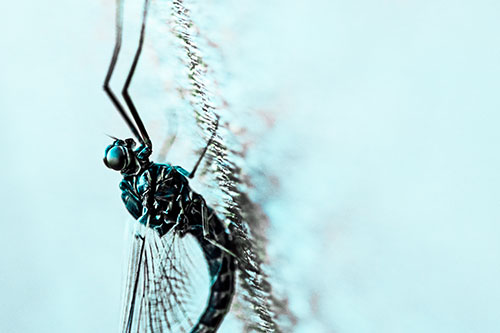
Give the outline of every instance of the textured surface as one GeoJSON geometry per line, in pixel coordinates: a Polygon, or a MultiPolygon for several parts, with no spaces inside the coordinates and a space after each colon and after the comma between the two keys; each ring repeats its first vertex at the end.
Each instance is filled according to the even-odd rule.
{"type": "MultiPolygon", "coordinates": [[[[203,10],[197,2],[176,1],[171,2],[156,2],[156,23],[160,32],[163,24],[163,34],[153,37],[153,44],[159,59],[165,59],[163,66],[179,73],[179,79],[175,81],[179,104],[185,103],[187,111],[192,114],[201,135],[206,141],[211,136],[219,118],[218,134],[207,152],[203,181],[205,190],[216,210],[226,221],[236,244],[235,250],[238,260],[239,284],[237,291],[240,309],[236,311],[246,330],[265,332],[275,332],[288,328],[287,323],[280,328],[276,320],[279,315],[286,315],[289,311],[284,304],[277,301],[272,292],[271,284],[263,266],[266,250],[262,233],[267,229],[266,218],[256,205],[251,202],[245,189],[251,186],[251,181],[242,169],[245,165],[244,160],[243,142],[239,141],[229,126],[238,116],[220,93],[217,79],[224,76],[228,73],[217,66],[224,61],[216,58],[221,52],[209,38],[209,34],[200,26],[203,21],[198,14],[203,10]],[[160,43],[154,43],[154,37],[160,40],[167,40],[173,35],[171,46],[163,49],[160,43]],[[177,59],[172,59],[172,54],[177,55],[177,59]]],[[[187,128],[185,123],[178,128],[187,128]]]]}
{"type": "MultiPolygon", "coordinates": [[[[220,49],[212,72],[220,73],[218,95],[223,96],[236,116],[229,124],[246,151],[245,169],[255,185],[247,190],[268,216],[268,254],[276,291],[289,297],[289,305],[298,319],[295,332],[461,332],[498,332],[500,308],[499,228],[500,208],[499,112],[500,54],[498,3],[494,1],[285,1],[206,1],[192,16],[220,49]]],[[[124,255],[122,233],[127,216],[118,193],[119,176],[102,166],[102,152],[110,140],[103,133],[126,138],[129,132],[100,88],[113,44],[113,1],[47,1],[0,1],[2,17],[0,95],[0,136],[5,147],[0,165],[2,222],[0,265],[0,332],[114,332],[119,324],[121,262],[124,255]]],[[[187,75],[159,70],[158,41],[150,35],[146,60],[139,65],[137,80],[131,88],[140,108],[149,114],[147,122],[156,143],[177,130],[177,139],[166,159],[190,169],[197,158],[192,149],[204,145],[189,105],[179,104],[174,83],[187,75]]],[[[232,318],[220,332],[240,332],[241,322],[232,318]]],[[[138,26],[131,23],[125,32],[132,40],[138,26]]],[[[166,40],[162,54],[178,41],[166,40]]],[[[192,186],[205,195],[202,181],[192,186]]],[[[131,60],[123,54],[123,64],[131,60]]],[[[125,51],[136,45],[124,45],[125,51]]]]}

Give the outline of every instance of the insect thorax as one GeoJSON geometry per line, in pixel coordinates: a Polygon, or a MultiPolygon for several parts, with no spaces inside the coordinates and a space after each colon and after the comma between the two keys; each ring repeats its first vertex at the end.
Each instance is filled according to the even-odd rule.
{"type": "MultiPolygon", "coordinates": [[[[180,167],[163,164],[159,164],[153,163],[149,168],[137,175],[131,176],[125,176],[120,186],[122,190],[122,198],[129,212],[138,220],[145,212],[150,215],[149,222],[150,227],[154,228],[162,235],[166,233],[175,223],[180,230],[188,231],[191,229],[200,225],[199,219],[194,217],[195,212],[199,211],[199,206],[205,203],[203,198],[198,194],[191,190],[186,176],[188,173],[180,167]],[[149,196],[153,194],[152,206],[147,209],[149,196]]],[[[140,220],[144,223],[145,220],[140,220]]]]}

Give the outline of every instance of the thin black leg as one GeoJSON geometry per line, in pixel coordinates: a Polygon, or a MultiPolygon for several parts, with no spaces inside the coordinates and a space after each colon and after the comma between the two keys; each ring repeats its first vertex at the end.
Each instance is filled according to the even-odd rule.
{"type": "Polygon", "coordinates": [[[132,328],[133,319],[135,303],[136,301],[136,297],[140,275],[140,273],[142,266],[142,259],[144,255],[145,249],[145,242],[146,244],[145,238],[141,238],[142,242],[139,260],[138,267],[136,272],[132,298],[129,311],[127,325],[125,329],[125,333],[130,333],[132,328]]]}
{"type": "Polygon", "coordinates": [[[115,44],[112,57],[105,79],[104,83],[103,88],[106,93],[135,136],[139,141],[139,142],[144,143],[137,129],[125,111],[124,107],[120,103],[111,89],[109,85],[118,57],[121,47],[122,36],[123,16],[123,0],[117,0],[116,15],[115,22],[116,20],[116,33],[115,44]]]}
{"type": "Polygon", "coordinates": [[[178,125],[177,113],[173,112],[171,117],[168,118],[168,122],[169,130],[168,128],[167,138],[164,142],[158,154],[158,161],[162,162],[166,161],[166,157],[168,153],[176,139],[177,135],[178,125]],[[172,128],[173,126],[173,130],[172,132],[172,128]],[[173,132],[173,134],[170,133],[173,132]]]}
{"type": "Polygon", "coordinates": [[[141,28],[139,44],[131,67],[122,91],[122,95],[131,112],[133,117],[137,124],[140,132],[142,135],[145,144],[152,150],[152,144],[148,134],[143,123],[133,102],[129,94],[128,90],[132,80],[137,64],[140,57],[144,41],[146,21],[148,11],[149,7],[149,0],[145,0],[144,5],[143,18],[141,28]]]}
{"type": "Polygon", "coordinates": [[[212,134],[205,147],[203,151],[195,165],[189,176],[190,179],[194,178],[196,171],[198,167],[206,153],[216,134],[218,127],[219,122],[219,118],[220,117],[216,116],[216,121],[215,128],[212,133],[212,134]]]}

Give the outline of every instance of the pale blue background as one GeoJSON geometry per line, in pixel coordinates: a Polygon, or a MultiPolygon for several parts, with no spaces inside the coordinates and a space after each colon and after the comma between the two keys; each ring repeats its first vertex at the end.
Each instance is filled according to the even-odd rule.
{"type": "MultiPolygon", "coordinates": [[[[299,319],[296,332],[498,332],[500,328],[500,216],[499,99],[500,75],[500,4],[496,1],[416,1],[412,0],[358,1],[214,1],[205,2],[213,31],[221,31],[225,67],[232,75],[224,92],[234,107],[259,121],[267,118],[275,124],[255,139],[248,162],[275,177],[280,187],[255,194],[271,218],[270,255],[279,290],[290,297],[290,304],[299,319]]],[[[3,1],[0,6],[1,19],[0,128],[3,150],[1,161],[0,306],[0,332],[116,332],[119,313],[123,223],[127,217],[118,193],[119,176],[106,169],[101,162],[103,149],[110,141],[103,133],[128,136],[128,132],[100,88],[112,48],[113,1],[3,1]]]]}

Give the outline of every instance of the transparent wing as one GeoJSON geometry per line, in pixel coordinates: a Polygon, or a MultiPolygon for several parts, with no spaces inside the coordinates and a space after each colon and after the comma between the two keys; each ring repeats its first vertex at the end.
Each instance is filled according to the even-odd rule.
{"type": "Polygon", "coordinates": [[[201,248],[194,237],[188,234],[183,237],[174,229],[161,238],[157,232],[139,223],[134,221],[130,240],[129,261],[123,299],[122,320],[122,328],[120,332],[189,332],[194,327],[205,308],[208,300],[210,288],[210,280],[207,265],[201,248]]]}

